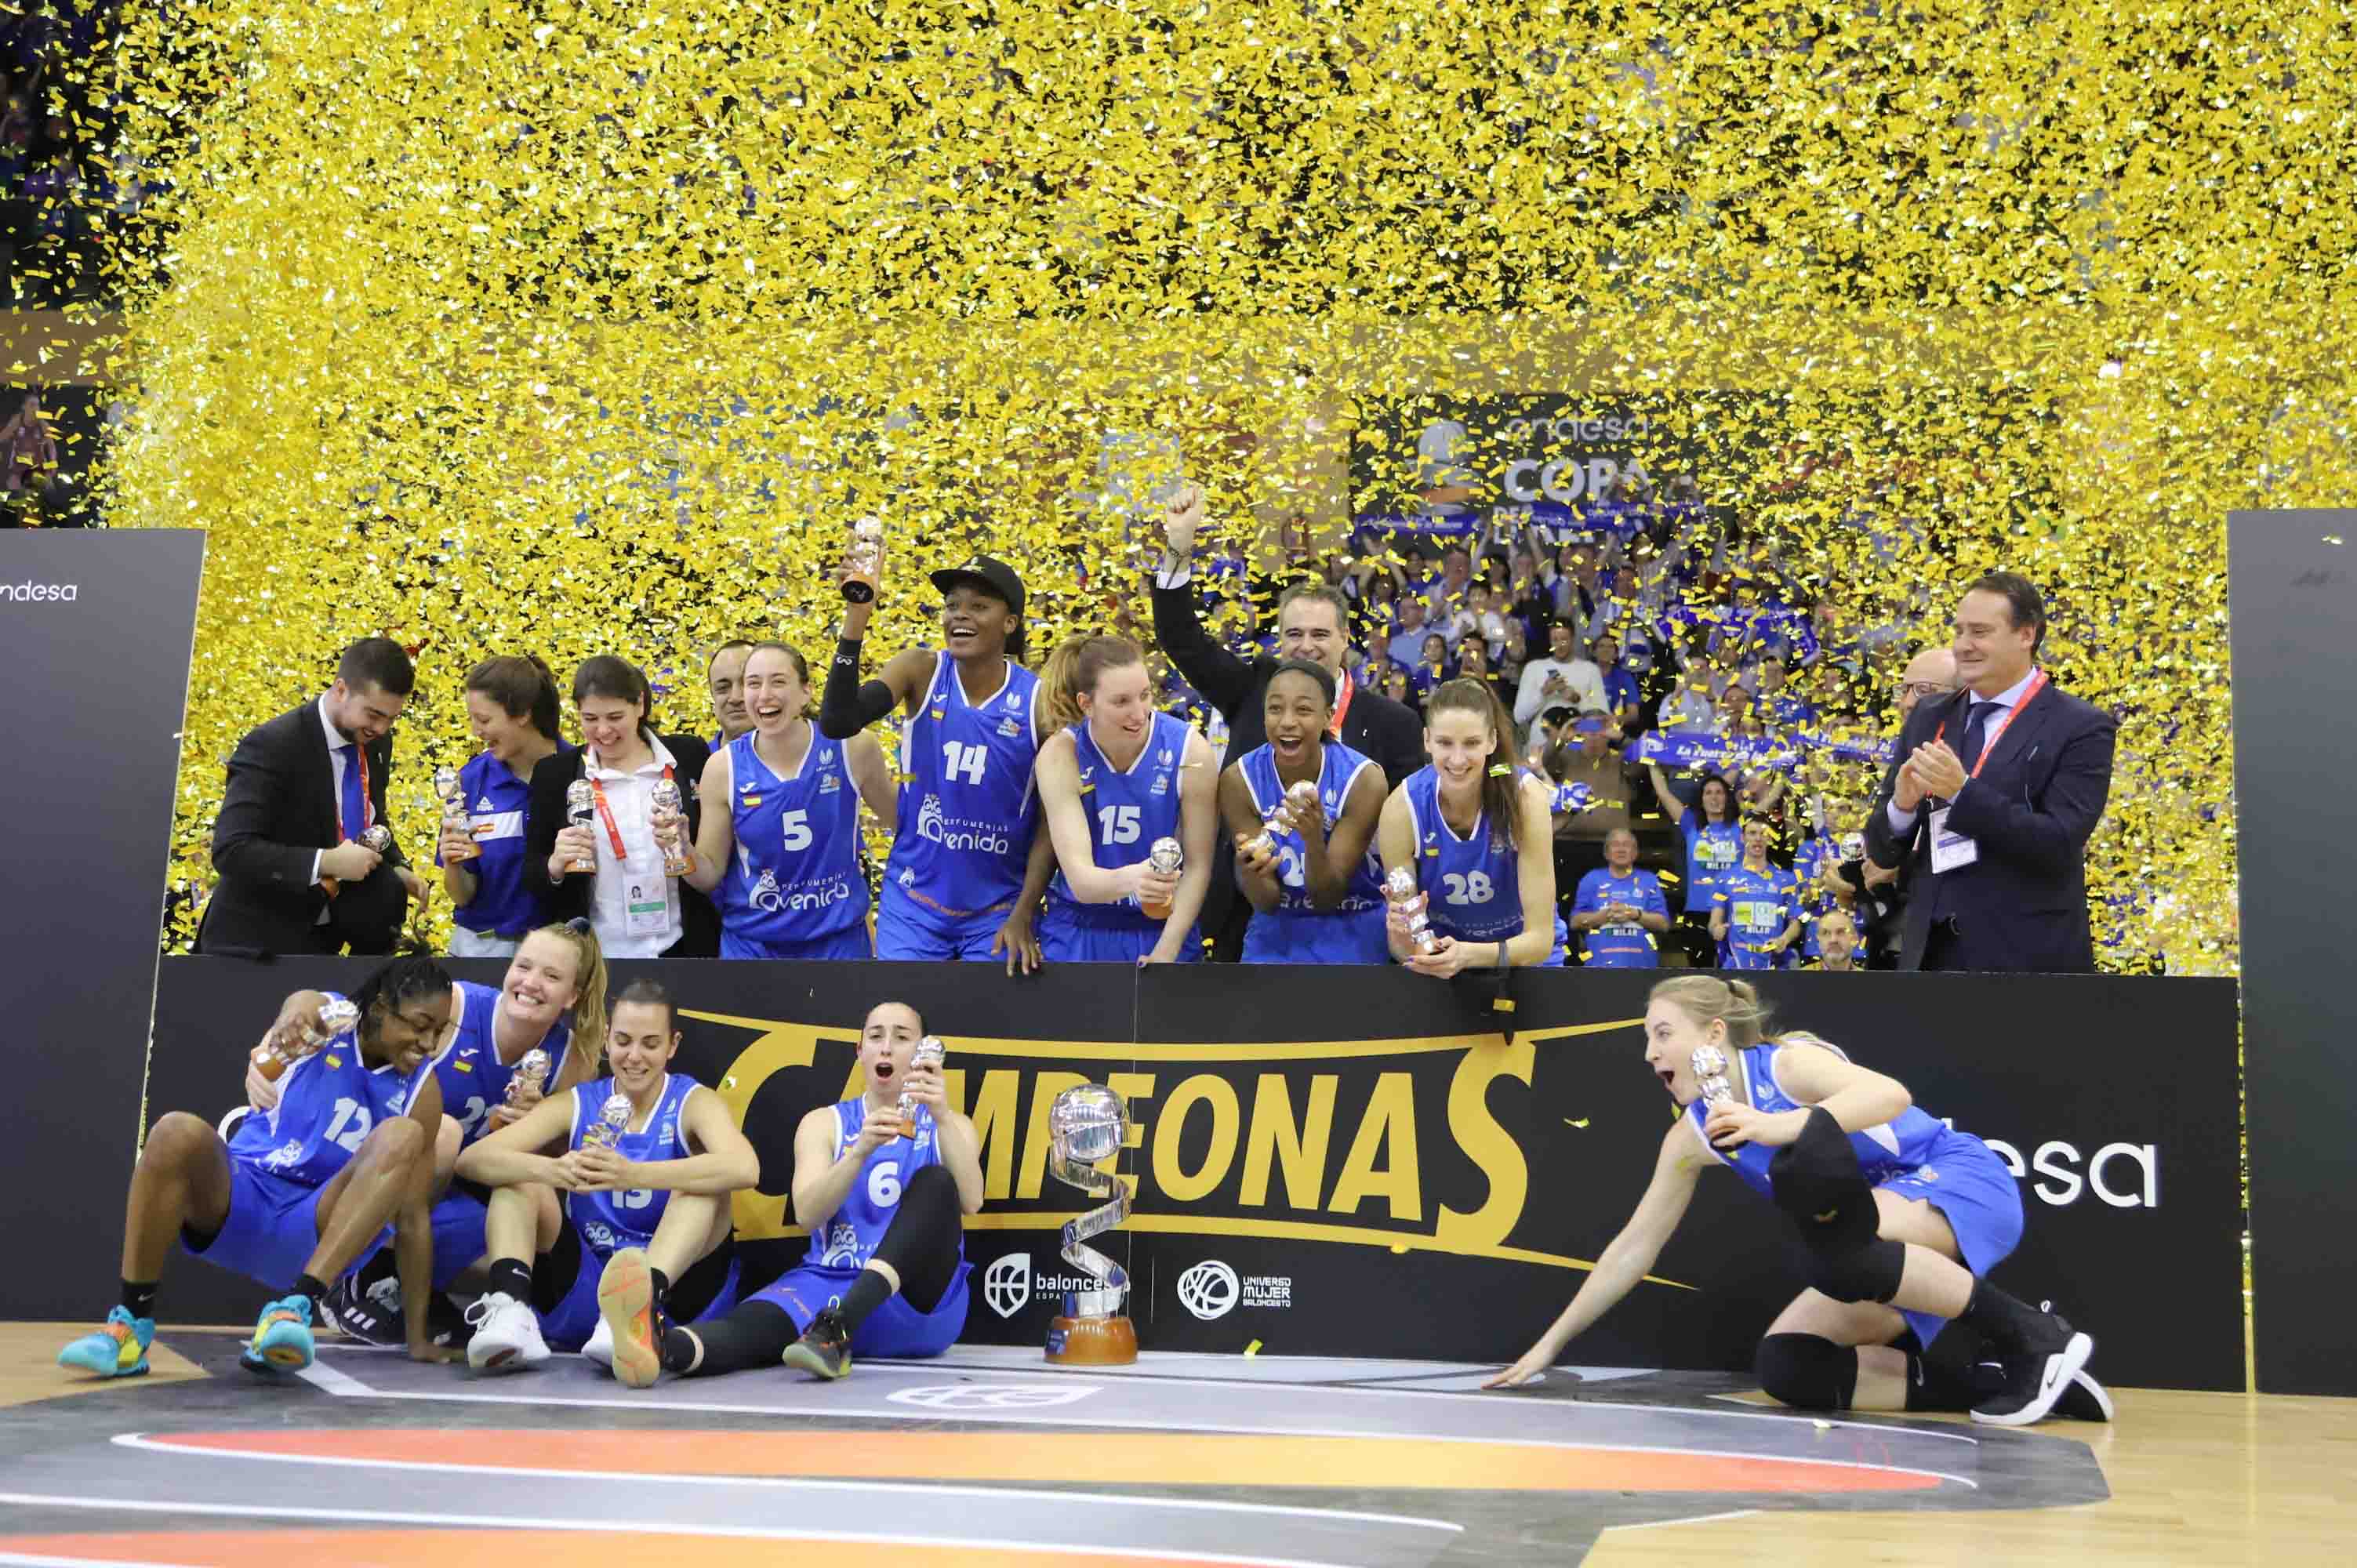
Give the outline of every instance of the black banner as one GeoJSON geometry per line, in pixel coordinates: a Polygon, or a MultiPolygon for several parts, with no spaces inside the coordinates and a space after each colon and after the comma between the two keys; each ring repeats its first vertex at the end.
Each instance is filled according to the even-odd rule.
{"type": "MultiPolygon", "coordinates": [[[[976,1273],[969,1339],[1039,1344],[1070,1273],[1056,1253],[1056,1229],[1083,1204],[1047,1173],[1046,1108],[1063,1086],[1106,1081],[1128,1098],[1136,1214],[1107,1248],[1132,1269],[1140,1341],[1148,1348],[1510,1359],[1550,1322],[1634,1206],[1649,1177],[1672,1108],[1641,1058],[1646,973],[1525,972],[1517,976],[1510,1043],[1442,985],[1392,970],[1062,966],[1020,983],[982,965],[621,962],[615,985],[647,969],[661,973],[688,1010],[681,1067],[729,1100],[765,1161],[761,1190],[737,1196],[737,1223],[756,1277],[780,1273],[806,1246],[785,1214],[792,1130],[803,1111],[854,1093],[856,1025],[877,1000],[906,999],[948,1043],[948,1088],[981,1131],[987,1199],[966,1240],[976,1273]]],[[[1989,1139],[2022,1170],[2027,1236],[1996,1277],[2018,1294],[2055,1303],[2099,1338],[2101,1371],[2124,1384],[2225,1389],[2243,1386],[2233,993],[2229,981],[1804,973],[1765,981],[1781,1015],[1907,1083],[1925,1108],[1989,1139]]],[[[1756,1338],[1802,1283],[1781,1217],[1728,1176],[1706,1175],[1690,1214],[1647,1283],[1570,1352],[1584,1363],[1724,1369],[1747,1365],[1756,1338]]],[[[244,1053],[288,990],[355,982],[366,966],[346,960],[259,967],[224,959],[167,958],[159,998],[153,1105],[218,1114],[240,1099],[244,1053]]],[[[167,1294],[174,1318],[242,1316],[254,1293],[184,1261],[167,1294]]],[[[463,961],[453,972],[496,983],[498,962],[463,961]]]]}
{"type": "Polygon", "coordinates": [[[123,1192],[134,1154],[178,763],[205,536],[197,531],[0,532],[0,707],[19,753],[0,776],[0,1010],[8,1024],[9,1137],[0,1141],[0,1179],[13,1197],[6,1234],[18,1257],[38,1264],[0,1272],[0,1318],[55,1316],[66,1283],[111,1278],[118,1268],[123,1192]]]}

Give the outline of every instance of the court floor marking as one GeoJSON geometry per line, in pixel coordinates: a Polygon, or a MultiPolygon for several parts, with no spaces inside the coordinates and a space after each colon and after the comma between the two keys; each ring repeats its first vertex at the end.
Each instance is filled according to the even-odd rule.
{"type": "MultiPolygon", "coordinates": [[[[472,1515],[443,1512],[315,1508],[286,1504],[181,1502],[0,1491],[0,1505],[218,1517],[299,1519],[334,1524],[369,1523],[550,1530],[639,1536],[673,1532],[670,1527],[637,1520],[594,1520],[472,1515]]],[[[1077,1557],[1169,1558],[1170,1550],[1098,1543],[1050,1544],[1029,1540],[914,1535],[888,1531],[857,1531],[802,1527],[766,1528],[698,1522],[690,1528],[694,1534],[757,1540],[1027,1551],[1077,1557]]],[[[1228,1564],[1235,1568],[1357,1568],[1353,1563],[1189,1551],[1186,1554],[1204,1563],[1228,1564]]]]}
{"type": "Polygon", "coordinates": [[[82,1557],[59,1557],[19,1553],[0,1548],[0,1563],[15,1568],[185,1568],[182,1564],[110,1558],[82,1557]]]}
{"type": "Polygon", "coordinates": [[[1599,1535],[1652,1529],[1665,1526],[1730,1520],[1751,1517],[1761,1511],[1755,1509],[1744,1509],[1701,1515],[1648,1520],[1604,1527],[1599,1535]]]}
{"type": "MultiPolygon", "coordinates": [[[[1583,1408],[1787,1423],[1810,1420],[1814,1426],[1885,1434],[1894,1433],[1980,1446],[1981,1438],[1949,1429],[1943,1424],[1909,1424],[1901,1421],[1873,1422],[1808,1417],[1797,1412],[1642,1404],[1608,1400],[1583,1400],[1575,1402],[1583,1408]]],[[[1515,1397],[1509,1390],[1491,1392],[1372,1387],[1359,1383],[1324,1383],[1275,1384],[1264,1380],[1225,1379],[1214,1375],[1194,1374],[1178,1378],[1089,1369],[1091,1375],[1108,1376],[1111,1381],[1183,1381],[1265,1390],[1273,1387],[1293,1387],[1339,1394],[1405,1399],[1474,1401],[1494,1405],[1512,1402],[1515,1397]]],[[[995,1364],[931,1360],[887,1360],[877,1359],[861,1364],[903,1371],[954,1371],[1006,1377],[1069,1375],[1060,1372],[1029,1373],[995,1364]]],[[[1715,1394],[1710,1398],[1727,1401],[1737,1396],[1715,1394]]]]}
{"type": "Polygon", "coordinates": [[[1461,1532],[1464,1525],[1436,1519],[1352,1510],[1073,1490],[1049,1490],[1007,1487],[785,1477],[684,1475],[634,1472],[220,1449],[135,1433],[113,1435],[113,1444],[154,1454],[237,1460],[546,1478],[782,1487],[787,1488],[1035,1500],[1050,1503],[1091,1502],[1121,1507],[1283,1515],[1325,1521],[1343,1520],[1461,1532]]]}
{"type": "MultiPolygon", "coordinates": [[[[985,1426],[1025,1425],[1067,1428],[1195,1432],[1280,1437],[1367,1438],[1411,1442],[1492,1444],[1513,1446],[1754,1460],[1789,1458],[1827,1466],[1928,1477],[1979,1491],[1979,1483],[1966,1477],[1913,1466],[1804,1455],[1793,1456],[1691,1446],[1405,1432],[1370,1433],[1362,1429],[1256,1425],[1249,1427],[1187,1419],[1039,1415],[995,1411],[949,1418],[985,1426]]],[[[517,1405],[659,1410],[681,1412],[759,1415],[774,1419],[891,1420],[939,1423],[945,1419],[939,1411],[865,1409],[841,1410],[705,1403],[652,1398],[576,1397],[462,1391],[382,1391],[339,1373],[337,1377],[350,1387],[329,1389],[340,1397],[517,1405]]],[[[1747,1413],[1585,1402],[1578,1408],[1628,1410],[1654,1415],[1737,1415],[1747,1413]]],[[[1417,1399],[1479,1398],[1496,1403],[1490,1396],[1372,1390],[1346,1391],[1417,1399]]],[[[1860,1431],[1939,1436],[1915,1428],[1827,1422],[1826,1426],[1852,1426],[1860,1431]]],[[[1765,1419],[1792,1423],[1797,1417],[1761,1415],[1765,1419]]],[[[308,1379],[317,1367],[299,1374],[308,1379]]]]}

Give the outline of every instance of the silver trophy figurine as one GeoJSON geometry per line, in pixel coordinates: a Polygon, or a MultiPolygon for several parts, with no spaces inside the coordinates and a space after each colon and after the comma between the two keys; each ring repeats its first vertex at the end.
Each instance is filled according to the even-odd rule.
{"type": "MultiPolygon", "coordinates": [[[[940,1037],[928,1035],[920,1039],[912,1053],[910,1066],[929,1065],[938,1069],[945,1058],[945,1047],[940,1037]]],[[[897,1112],[906,1134],[913,1135],[915,1112],[920,1103],[913,1093],[904,1090],[899,1098],[897,1112]]]]}
{"type": "Polygon", "coordinates": [[[1717,1046],[1704,1045],[1695,1048],[1690,1058],[1700,1096],[1706,1105],[1714,1107],[1734,1100],[1734,1091],[1727,1074],[1729,1064],[1726,1052],[1717,1046]]]}
{"type": "Polygon", "coordinates": [[[274,1031],[265,1043],[259,1067],[265,1080],[275,1081],[296,1061],[355,1027],[361,1012],[356,1004],[341,997],[329,997],[318,1009],[320,1026],[317,1031],[307,1026],[302,1026],[299,1041],[288,1038],[283,1031],[274,1031]]]}
{"type": "Polygon", "coordinates": [[[1406,866],[1398,866],[1388,873],[1385,885],[1387,896],[1407,929],[1410,941],[1419,953],[1427,955],[1438,950],[1438,940],[1430,929],[1426,914],[1422,908],[1408,908],[1418,892],[1415,875],[1406,866]]]}
{"type": "MultiPolygon", "coordinates": [[[[1177,839],[1166,836],[1156,840],[1146,858],[1147,865],[1156,872],[1166,875],[1177,874],[1183,869],[1185,862],[1183,848],[1177,839]]],[[[1150,905],[1142,897],[1139,904],[1141,913],[1152,920],[1167,920],[1172,908],[1168,901],[1150,905]]]]}
{"type": "Polygon", "coordinates": [[[1130,1283],[1125,1268],[1085,1242],[1117,1227],[1130,1213],[1129,1189],[1117,1176],[1096,1168],[1125,1148],[1128,1126],[1124,1102],[1111,1089],[1094,1084],[1078,1084],[1060,1092],[1052,1103],[1049,1117],[1049,1168],[1058,1179],[1107,1201],[1063,1225],[1060,1254],[1071,1269],[1098,1282],[1096,1287],[1066,1294],[1063,1314],[1053,1319],[1047,1340],[1046,1359],[1063,1364],[1121,1365],[1135,1362],[1137,1354],[1135,1325],[1120,1311],[1130,1283]]]}
{"type": "Polygon", "coordinates": [[[855,525],[847,563],[849,571],[841,586],[841,595],[845,601],[856,604],[866,604],[874,600],[877,591],[876,579],[880,573],[884,527],[882,520],[871,516],[861,518],[855,525]]]}
{"type": "MultiPolygon", "coordinates": [[[[566,825],[586,827],[594,820],[596,813],[596,790],[587,779],[578,779],[569,784],[566,792],[566,825]]],[[[594,872],[597,868],[594,856],[586,860],[576,857],[567,862],[565,869],[569,873],[594,872]]]]}
{"type": "Polygon", "coordinates": [[[634,1105],[627,1094],[617,1091],[608,1096],[601,1107],[598,1121],[584,1133],[582,1141],[585,1147],[613,1148],[627,1130],[634,1113],[634,1105]]]}
{"type": "Polygon", "coordinates": [[[381,855],[392,846],[393,837],[390,828],[382,822],[367,828],[357,842],[381,855]]]}
{"type": "Polygon", "coordinates": [[[1308,780],[1302,780],[1291,786],[1281,799],[1265,813],[1262,831],[1249,844],[1254,854],[1265,856],[1275,852],[1274,834],[1277,830],[1276,818],[1288,805],[1306,811],[1318,810],[1317,784],[1308,780]]]}
{"type": "Polygon", "coordinates": [[[479,857],[480,850],[474,841],[470,818],[466,810],[457,770],[445,765],[436,768],[433,775],[433,792],[440,802],[444,837],[462,832],[468,841],[463,852],[452,852],[447,858],[455,861],[479,857]]]}
{"type": "Polygon", "coordinates": [[[551,1059],[547,1051],[536,1047],[526,1052],[515,1065],[505,1093],[505,1102],[512,1107],[519,1102],[519,1091],[527,1082],[537,1091],[544,1081],[551,1059]]]}
{"type": "Polygon", "coordinates": [[[669,875],[681,875],[690,870],[694,864],[683,840],[685,830],[683,798],[678,784],[668,777],[654,782],[649,795],[653,812],[678,819],[676,837],[663,844],[665,874],[669,875]]]}

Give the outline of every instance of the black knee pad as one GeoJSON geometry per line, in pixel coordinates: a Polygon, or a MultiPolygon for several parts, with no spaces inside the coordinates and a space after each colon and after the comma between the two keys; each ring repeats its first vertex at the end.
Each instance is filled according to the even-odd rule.
{"type": "Polygon", "coordinates": [[[1770,1334],[1761,1339],[1755,1356],[1755,1370],[1764,1392],[1780,1402],[1795,1409],[1830,1411],[1849,1409],[1854,1396],[1859,1362],[1857,1350],[1811,1334],[1770,1334]]]}
{"type": "Polygon", "coordinates": [[[1835,1300],[1888,1302],[1896,1294],[1904,1262],[1904,1245],[1879,1239],[1879,1214],[1850,1140],[1829,1112],[1812,1107],[1802,1135],[1770,1158],[1770,1176],[1776,1202],[1792,1218],[1811,1257],[1811,1284],[1835,1300]]]}
{"type": "Polygon", "coordinates": [[[1896,1295],[1904,1270],[1905,1244],[1878,1238],[1855,1249],[1837,1251],[1812,1248],[1811,1285],[1836,1301],[1888,1303],[1896,1295]]]}

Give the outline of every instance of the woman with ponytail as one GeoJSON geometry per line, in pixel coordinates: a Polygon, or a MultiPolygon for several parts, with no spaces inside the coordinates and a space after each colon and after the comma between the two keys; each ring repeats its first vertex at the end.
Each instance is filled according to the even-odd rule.
{"type": "Polygon", "coordinates": [[[1059,728],[1041,747],[1036,769],[1041,801],[1058,865],[1038,934],[1047,961],[1170,962],[1200,958],[1200,940],[1195,925],[1211,870],[1216,826],[1216,765],[1207,741],[1182,720],[1153,709],[1151,682],[1140,650],[1125,637],[1081,635],[1069,639],[1052,653],[1042,682],[1043,704],[1059,728]],[[1148,859],[1157,841],[1178,842],[1184,859],[1176,870],[1158,869],[1148,859]]]}
{"type": "Polygon", "coordinates": [[[1767,1394],[1795,1409],[1970,1412],[1977,1423],[2022,1426],[2052,1415],[2107,1422],[2110,1399],[2083,1370],[2094,1343],[2050,1311],[2012,1297],[1986,1278],[2018,1246],[2025,1222],[2018,1183],[1986,1143],[1917,1107],[1906,1085],[1853,1062],[1836,1047],[1799,1030],[1774,1034],[1760,994],[1747,983],[1694,974],[1656,983],[1643,1020],[1645,1061],[1676,1107],[1642,1198],[1555,1322],[1522,1359],[1486,1385],[1511,1388],[1538,1380],[1575,1339],[1648,1276],[1689,1206],[1701,1172],[1723,1166],[1791,1217],[1811,1284],[1777,1316],[1757,1348],[1756,1371],[1767,1394]]]}
{"type": "Polygon", "coordinates": [[[466,675],[465,702],[470,729],[484,748],[457,770],[457,800],[445,804],[436,856],[445,888],[456,906],[450,952],[453,957],[506,957],[515,952],[522,936],[546,918],[545,879],[529,875],[526,824],[533,771],[544,758],[573,750],[559,736],[559,693],[548,666],[535,655],[493,657],[478,662],[466,675]]]}
{"type": "Polygon", "coordinates": [[[1437,687],[1426,705],[1426,746],[1432,762],[1392,792],[1383,810],[1377,838],[1387,878],[1405,868],[1419,889],[1414,899],[1388,903],[1387,933],[1393,956],[1419,973],[1448,978],[1469,967],[1561,967],[1565,961],[1566,927],[1556,909],[1550,789],[1514,762],[1512,718],[1493,688],[1478,678],[1458,678],[1437,687]],[[1411,929],[1407,917],[1421,908],[1437,945],[1426,952],[1411,929]]]}

